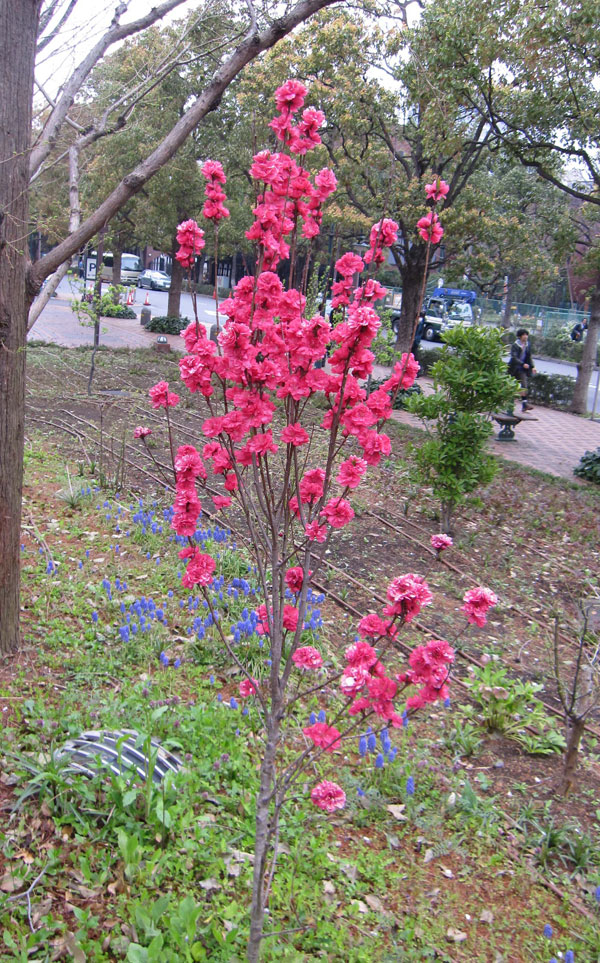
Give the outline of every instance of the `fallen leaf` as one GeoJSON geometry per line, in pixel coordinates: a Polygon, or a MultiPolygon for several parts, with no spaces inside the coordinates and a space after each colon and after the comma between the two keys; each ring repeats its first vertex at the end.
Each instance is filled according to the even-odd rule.
{"type": "Polygon", "coordinates": [[[365,897],[365,901],[371,910],[375,912],[381,913],[385,913],[386,911],[381,900],[377,897],[368,893],[365,897]]]}
{"type": "Polygon", "coordinates": [[[465,941],[467,938],[467,934],[464,932],[455,929],[451,927],[449,927],[446,933],[446,938],[451,941],[459,943],[465,941]]]}
{"type": "Polygon", "coordinates": [[[368,907],[363,901],[358,899],[352,900],[352,904],[357,906],[359,912],[363,914],[368,913],[368,907]]]}
{"type": "Polygon", "coordinates": [[[444,876],[449,879],[455,878],[452,870],[442,864],[440,864],[439,868],[444,876]]]}
{"type": "Polygon", "coordinates": [[[215,878],[209,878],[200,882],[199,885],[203,889],[208,893],[215,892],[221,889],[221,886],[215,878]]]}
{"type": "Polygon", "coordinates": [[[329,880],[323,880],[323,891],[326,896],[335,896],[335,887],[333,883],[329,880]]]}
{"type": "Polygon", "coordinates": [[[19,889],[22,885],[22,879],[15,877],[10,872],[6,872],[0,881],[0,890],[6,893],[12,893],[19,889]]]}
{"type": "Polygon", "coordinates": [[[386,808],[389,813],[398,821],[407,821],[407,817],[404,813],[405,805],[403,804],[389,804],[386,808]]]}
{"type": "Polygon", "coordinates": [[[432,861],[433,857],[433,849],[430,848],[425,851],[424,858],[424,863],[426,864],[432,861]]]}
{"type": "Polygon", "coordinates": [[[488,910],[483,910],[480,916],[480,922],[488,923],[489,924],[493,923],[494,919],[494,915],[488,910]]]}

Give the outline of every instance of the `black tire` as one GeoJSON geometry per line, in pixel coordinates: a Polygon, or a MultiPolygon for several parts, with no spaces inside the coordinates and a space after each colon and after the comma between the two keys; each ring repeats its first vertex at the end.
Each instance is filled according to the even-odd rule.
{"type": "Polygon", "coordinates": [[[151,281],[150,284],[150,290],[155,290],[155,285],[153,281],[151,281]]]}
{"type": "Polygon", "coordinates": [[[435,340],[437,332],[435,331],[433,327],[430,326],[425,328],[423,336],[427,341],[431,342],[435,340]]]}

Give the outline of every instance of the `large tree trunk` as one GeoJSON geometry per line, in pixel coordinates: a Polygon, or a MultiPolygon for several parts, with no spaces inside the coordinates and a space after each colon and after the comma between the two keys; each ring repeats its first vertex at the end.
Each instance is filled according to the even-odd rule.
{"type": "Polygon", "coordinates": [[[596,359],[600,329],[600,278],[599,278],[590,299],[590,314],[588,330],[583,343],[583,349],[581,361],[578,365],[578,371],[573,398],[570,409],[574,413],[584,415],[587,411],[587,400],[589,384],[596,359]]]}
{"type": "Polygon", "coordinates": [[[399,322],[397,332],[396,349],[400,352],[409,352],[412,345],[421,306],[425,265],[419,263],[411,265],[405,265],[400,272],[402,280],[402,299],[399,322]]]}
{"type": "Polygon", "coordinates": [[[23,466],[26,338],[28,309],[31,298],[26,291],[26,254],[29,208],[28,203],[29,159],[34,59],[40,0],[0,0],[0,138],[4,155],[0,164],[0,399],[0,562],[0,652],[9,653],[19,646],[20,537],[23,466]]]}
{"type": "Polygon", "coordinates": [[[180,263],[176,260],[175,255],[179,247],[176,237],[173,242],[171,253],[172,255],[172,265],[171,282],[169,292],[167,312],[168,316],[179,317],[183,276],[183,269],[180,263]]]}

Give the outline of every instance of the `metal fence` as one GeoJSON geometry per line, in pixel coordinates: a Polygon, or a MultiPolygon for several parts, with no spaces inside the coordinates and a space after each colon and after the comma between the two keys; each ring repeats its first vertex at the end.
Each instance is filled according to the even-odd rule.
{"type": "MultiPolygon", "coordinates": [[[[563,328],[570,330],[577,321],[582,321],[585,316],[585,312],[575,309],[561,309],[542,305],[519,303],[511,304],[510,322],[512,328],[525,327],[533,333],[541,334],[547,337],[557,334],[563,328]]],[[[478,297],[475,302],[474,313],[482,323],[501,325],[504,315],[505,306],[503,301],[478,297]]]]}

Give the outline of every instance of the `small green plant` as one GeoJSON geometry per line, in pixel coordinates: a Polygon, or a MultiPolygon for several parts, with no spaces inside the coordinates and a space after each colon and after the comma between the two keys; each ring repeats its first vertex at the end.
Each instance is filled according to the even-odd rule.
{"type": "Polygon", "coordinates": [[[479,703],[481,720],[488,729],[502,732],[508,735],[515,735],[526,725],[543,731],[549,727],[549,721],[543,704],[535,695],[544,687],[537,683],[510,678],[506,669],[490,660],[486,665],[474,669],[467,684],[474,699],[479,703]]]}
{"type": "Polygon", "coordinates": [[[441,358],[432,368],[435,391],[432,395],[417,395],[408,399],[406,408],[424,421],[429,435],[424,444],[414,450],[416,464],[412,474],[416,482],[431,486],[435,497],[441,501],[441,530],[447,533],[455,509],[469,493],[491,481],[497,470],[497,461],[485,451],[487,440],[492,432],[490,414],[512,402],[515,395],[515,380],[507,373],[501,336],[497,329],[480,327],[468,328],[458,326],[443,335],[445,343],[441,358]]]}
{"type": "Polygon", "coordinates": [[[444,735],[444,745],[454,753],[456,758],[465,757],[469,757],[476,754],[480,748],[482,743],[482,734],[479,726],[471,722],[461,719],[457,719],[450,730],[444,735]]]}
{"type": "Polygon", "coordinates": [[[151,319],[145,327],[150,332],[166,334],[179,335],[182,330],[189,324],[189,319],[175,316],[156,316],[151,319]]]}
{"type": "Polygon", "coordinates": [[[586,451],[581,458],[579,463],[574,469],[574,474],[579,477],[583,478],[596,484],[600,485],[600,447],[593,451],[586,451]]]}

